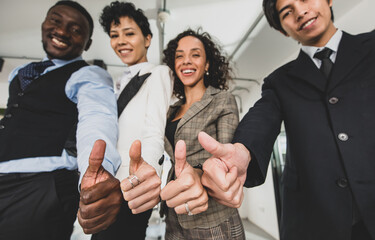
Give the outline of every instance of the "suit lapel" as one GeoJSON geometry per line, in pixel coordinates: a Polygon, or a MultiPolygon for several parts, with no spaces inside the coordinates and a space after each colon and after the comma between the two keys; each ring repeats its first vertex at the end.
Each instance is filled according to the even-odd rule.
{"type": "Polygon", "coordinates": [[[146,79],[151,75],[151,73],[147,73],[142,75],[143,76],[139,76],[139,71],[130,81],[125,87],[121,93],[117,101],[118,110],[118,114],[119,118],[121,114],[122,113],[126,106],[130,101],[137,93],[143,84],[146,79]]]}
{"type": "Polygon", "coordinates": [[[320,71],[313,62],[308,55],[301,50],[294,64],[288,73],[289,74],[294,78],[300,79],[304,81],[318,89],[323,92],[325,91],[326,85],[326,80],[320,71]]]}
{"type": "Polygon", "coordinates": [[[329,79],[328,91],[332,90],[338,84],[362,61],[368,53],[361,48],[362,43],[361,43],[360,39],[348,34],[344,32],[339,46],[335,63],[333,67],[330,80],[329,79]]]}
{"type": "Polygon", "coordinates": [[[184,115],[181,119],[177,127],[176,132],[177,133],[184,124],[185,124],[191,119],[195,116],[210,103],[213,99],[213,95],[217,94],[220,90],[213,87],[209,86],[206,90],[201,100],[194,103],[193,104],[184,115]]]}

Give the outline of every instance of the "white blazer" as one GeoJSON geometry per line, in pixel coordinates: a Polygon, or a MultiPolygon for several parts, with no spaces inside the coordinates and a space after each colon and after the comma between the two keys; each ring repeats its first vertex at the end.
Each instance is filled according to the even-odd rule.
{"type": "MultiPolygon", "coordinates": [[[[150,63],[142,63],[139,76],[151,72],[151,74],[145,81],[137,93],[126,106],[119,119],[119,138],[117,148],[122,160],[122,164],[118,170],[116,176],[120,181],[129,176],[129,150],[132,142],[138,139],[142,144],[142,156],[145,161],[156,169],[157,174],[160,176],[162,167],[157,163],[164,151],[164,135],[166,123],[166,116],[170,103],[173,89],[172,72],[167,66],[160,65],[156,66],[150,63]]],[[[138,71],[130,73],[135,76],[138,71]]]]}

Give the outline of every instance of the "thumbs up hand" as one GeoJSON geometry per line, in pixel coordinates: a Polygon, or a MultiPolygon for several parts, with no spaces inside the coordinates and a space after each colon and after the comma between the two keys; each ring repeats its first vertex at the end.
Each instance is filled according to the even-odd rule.
{"type": "Polygon", "coordinates": [[[103,159],[105,154],[106,144],[103,140],[97,140],[94,145],[90,155],[88,167],[82,178],[81,185],[81,189],[79,207],[77,218],[85,233],[88,234],[96,233],[106,229],[115,221],[121,205],[122,200],[119,181],[102,166],[103,159]]]}
{"type": "Polygon", "coordinates": [[[244,197],[243,188],[247,173],[247,168],[251,160],[250,153],[245,146],[239,143],[231,144],[221,144],[204,132],[200,132],[197,138],[204,149],[213,155],[212,157],[206,160],[203,166],[204,172],[202,178],[202,184],[206,187],[208,194],[218,202],[224,205],[234,208],[239,208],[241,205],[244,197]]]}
{"type": "Polygon", "coordinates": [[[131,209],[133,214],[137,214],[153,208],[160,200],[159,196],[161,189],[161,181],[154,168],[146,162],[145,162],[141,156],[141,142],[137,140],[133,142],[129,151],[130,160],[129,177],[122,180],[121,185],[121,189],[123,192],[123,196],[126,201],[128,201],[129,208],[131,209]]]}
{"type": "Polygon", "coordinates": [[[200,213],[206,211],[208,207],[208,196],[206,191],[201,183],[201,179],[202,171],[199,169],[195,169],[189,165],[186,161],[186,146],[184,141],[181,140],[177,142],[175,150],[175,173],[176,179],[171,181],[162,189],[161,194],[161,198],[166,201],[168,207],[173,208],[177,214],[186,214],[191,215],[200,213]]]}

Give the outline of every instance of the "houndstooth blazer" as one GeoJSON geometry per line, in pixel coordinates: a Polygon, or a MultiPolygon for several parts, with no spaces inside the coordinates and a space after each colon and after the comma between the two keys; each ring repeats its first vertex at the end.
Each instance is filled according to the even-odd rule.
{"type": "MultiPolygon", "coordinates": [[[[174,146],[180,139],[185,141],[186,145],[186,160],[193,167],[203,163],[212,155],[204,150],[198,141],[198,133],[202,130],[222,143],[228,143],[232,141],[232,138],[239,121],[237,104],[234,97],[231,93],[209,86],[206,90],[201,100],[192,105],[181,119],[176,128],[174,146]]],[[[220,204],[210,197],[207,211],[196,215],[190,216],[184,214],[178,215],[178,221],[183,228],[196,228],[194,227],[207,228],[216,226],[234,214],[238,210],[220,204]]],[[[168,182],[175,178],[174,169],[174,155],[172,145],[165,136],[165,150],[171,157],[172,167],[168,175],[168,182]]],[[[183,103],[179,101],[169,108],[167,116],[169,122],[176,112],[183,103]]],[[[162,213],[167,211],[165,201],[162,205],[162,213]]]]}

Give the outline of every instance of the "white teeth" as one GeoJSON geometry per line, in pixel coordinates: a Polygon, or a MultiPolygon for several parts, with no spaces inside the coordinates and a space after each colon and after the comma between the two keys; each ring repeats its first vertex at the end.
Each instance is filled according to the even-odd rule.
{"type": "Polygon", "coordinates": [[[68,45],[65,43],[60,41],[55,38],[52,38],[52,41],[56,44],[62,47],[66,47],[68,45]]]}
{"type": "Polygon", "coordinates": [[[312,24],[315,20],[316,19],[311,19],[311,20],[304,24],[302,28],[302,29],[307,27],[312,24]]]}
{"type": "Polygon", "coordinates": [[[123,53],[127,53],[131,51],[129,50],[121,50],[118,52],[123,53]]]}
{"type": "Polygon", "coordinates": [[[182,73],[187,74],[195,72],[195,70],[189,69],[185,70],[183,70],[182,73]]]}

